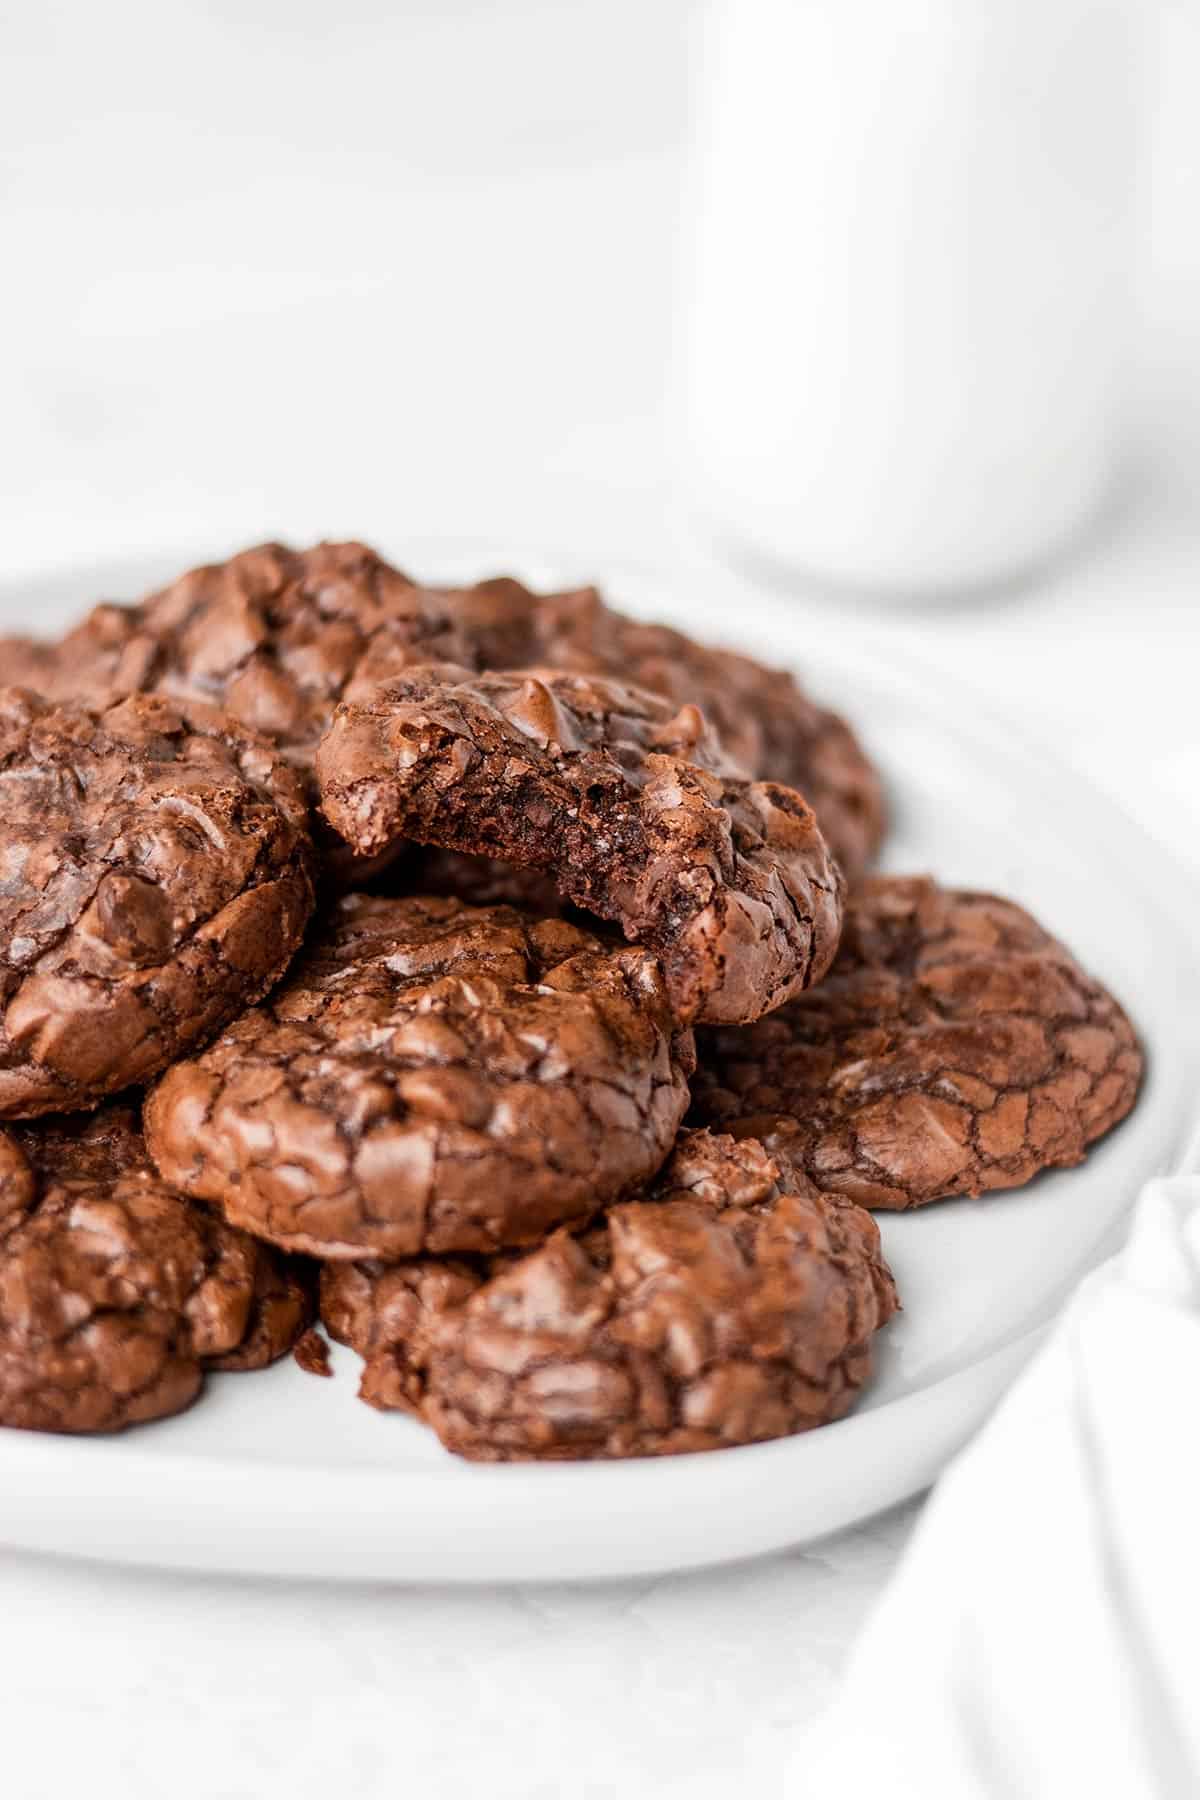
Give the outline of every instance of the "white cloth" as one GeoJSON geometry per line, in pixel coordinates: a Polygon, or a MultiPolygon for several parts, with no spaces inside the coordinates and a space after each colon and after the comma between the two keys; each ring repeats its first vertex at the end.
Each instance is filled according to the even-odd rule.
{"type": "Polygon", "coordinates": [[[1126,1248],[1085,1282],[1050,1338],[988,1424],[938,1486],[904,1560],[856,1646],[837,1700],[795,1766],[795,1793],[886,1794],[932,1800],[1061,1800],[1074,1795],[1164,1800],[1200,1795],[1200,1454],[1196,1427],[1200,1374],[1200,1175],[1151,1181],[1140,1197],[1126,1248]]]}

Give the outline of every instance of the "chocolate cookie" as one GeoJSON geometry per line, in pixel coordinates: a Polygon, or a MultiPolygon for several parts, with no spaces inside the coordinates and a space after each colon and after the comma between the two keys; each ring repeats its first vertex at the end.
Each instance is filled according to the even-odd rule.
{"type": "Polygon", "coordinates": [[[1131,1024],[1117,1002],[1019,906],[989,895],[940,889],[930,879],[871,878],[850,900],[839,958],[819,989],[744,1032],[709,1032],[701,1040],[693,1119],[763,1139],[807,1174],[819,1188],[873,1207],[903,1209],[941,1198],[1020,1186],[1045,1167],[1072,1165],[1132,1108],[1143,1061],[1131,1024]]]}
{"type": "Polygon", "coordinates": [[[100,604],[58,644],[46,647],[39,686],[54,699],[82,699],[91,704],[137,692],[158,692],[211,703],[271,738],[302,768],[373,633],[389,615],[394,597],[413,591],[410,581],[360,544],[322,545],[303,553],[272,543],[243,552],[224,563],[197,568],[136,605],[100,604]]]}
{"type": "Polygon", "coordinates": [[[309,1323],[313,1306],[308,1284],[286,1259],[173,1192],[153,1174],[131,1108],[111,1105],[89,1117],[20,1128],[12,1137],[24,1153],[27,1196],[22,1215],[6,1231],[0,1217],[0,1425],[60,1432],[107,1431],[180,1411],[196,1397],[206,1370],[260,1368],[286,1352],[309,1323]]]}
{"type": "Polygon", "coordinates": [[[271,985],[290,961],[312,907],[305,803],[296,779],[267,743],[207,707],[140,695],[100,713],[45,703],[26,689],[0,689],[0,773],[7,797],[0,844],[0,1118],[87,1107],[130,1083],[143,1081],[204,1039],[271,985]]]}
{"type": "MultiPolygon", "coordinates": [[[[271,739],[308,784],[314,745],[372,635],[388,620],[402,636],[413,609],[403,599],[416,591],[410,581],[362,545],[349,543],[296,552],[276,543],[256,547],[219,564],[198,567],[137,605],[100,604],[57,645],[20,647],[18,661],[30,670],[19,677],[49,696],[99,707],[138,691],[212,703],[271,739]]],[[[332,839],[320,842],[320,864],[337,885],[354,885],[369,875],[332,839]]]]}
{"type": "Polygon", "coordinates": [[[450,661],[478,672],[540,666],[618,678],[666,697],[678,707],[693,703],[702,709],[731,756],[752,776],[798,789],[814,807],[826,839],[851,880],[861,874],[884,836],[885,810],[881,781],[849,726],[840,716],[816,704],[787,671],[767,667],[741,654],[699,643],[671,627],[639,621],[606,605],[594,587],[537,595],[512,578],[501,577],[464,589],[415,589],[411,605],[421,609],[421,628],[376,633],[344,697],[364,699],[373,687],[417,662],[450,661]]]}
{"type": "MultiPolygon", "coordinates": [[[[135,605],[100,604],[57,645],[11,640],[14,665],[38,673],[40,690],[58,699],[118,697],[136,692],[158,692],[214,704],[272,740],[304,774],[335,707],[371,653],[379,666],[393,672],[415,661],[454,659],[480,667],[530,659],[540,638],[540,597],[505,581],[462,590],[424,590],[361,543],[323,543],[302,552],[274,542],[249,549],[222,563],[200,566],[135,605]]],[[[376,678],[368,671],[361,679],[370,687],[376,678]]]]}
{"type": "Polygon", "coordinates": [[[377,1407],[413,1411],[432,1425],[449,1449],[478,1460],[623,1457],[714,1449],[788,1435],[845,1414],[870,1373],[872,1336],[896,1308],[895,1292],[873,1220],[857,1206],[823,1196],[755,1142],[684,1133],[671,1160],[646,1198],[617,1205],[580,1239],[561,1231],[529,1253],[502,1256],[489,1265],[427,1258],[411,1263],[327,1266],[322,1275],[322,1314],[328,1329],[366,1357],[361,1396],[377,1407]]]}
{"type": "Polygon", "coordinates": [[[615,681],[545,670],[477,675],[435,664],[396,678],[362,701],[342,703],[316,757],[322,809],[331,824],[358,854],[371,855],[406,837],[467,853],[486,854],[546,872],[573,903],[615,923],[659,957],[678,1018],[718,1022],[756,1019],[821,978],[835,953],[841,921],[842,881],[806,802],[791,788],[748,780],[728,758],[695,706],[674,711],[666,699],[615,681]]]}
{"type": "Polygon", "coordinates": [[[687,1102],[686,1079],[694,1061],[691,1034],[674,1026],[656,959],[641,949],[613,949],[564,921],[537,919],[508,908],[474,909],[448,899],[344,898],[283,984],[260,1006],[241,1016],[207,1053],[172,1069],[146,1102],[145,1121],[150,1149],[164,1178],[190,1194],[220,1203],[230,1220],[286,1247],[335,1258],[371,1254],[394,1258],[429,1250],[482,1250],[535,1240],[560,1222],[581,1218],[654,1173],[668,1153],[687,1102]]]}
{"type": "Polygon", "coordinates": [[[100,605],[57,646],[11,640],[15,673],[0,678],[27,683],[56,698],[103,705],[105,698],[142,690],[210,700],[270,737],[304,771],[339,699],[363,697],[377,683],[416,664],[443,660],[478,671],[544,665],[620,677],[706,711],[730,751],[751,774],[799,788],[816,808],[828,840],[852,876],[860,870],[883,834],[883,809],[879,780],[844,720],[812,703],[789,674],[698,643],[667,627],[644,624],[606,606],[594,588],[539,595],[506,577],[459,589],[420,587],[361,544],[343,542],[298,552],[272,543],[193,571],[136,606],[100,605]]]}

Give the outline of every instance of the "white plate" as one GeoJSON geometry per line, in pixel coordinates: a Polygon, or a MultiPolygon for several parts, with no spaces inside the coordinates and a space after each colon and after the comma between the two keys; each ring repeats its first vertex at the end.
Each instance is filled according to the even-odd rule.
{"type": "MultiPolygon", "coordinates": [[[[810,655],[801,627],[784,605],[765,599],[730,627],[728,594],[687,584],[686,608],[654,576],[627,571],[610,579],[613,598],[636,611],[689,625],[800,669],[816,691],[852,711],[889,778],[895,817],[886,865],[1011,894],[1033,907],[1128,1004],[1152,1052],[1149,1078],[1135,1115],[1079,1169],[1043,1177],[1021,1192],[880,1219],[906,1310],[882,1335],[876,1378],[852,1417],[808,1436],[717,1454],[607,1465],[474,1467],[451,1458],[412,1421],[379,1415],[355,1401],[357,1358],[339,1350],[334,1381],[314,1380],[288,1361],[259,1376],[218,1376],[192,1413],[109,1440],[74,1440],[0,1431],[0,1541],[17,1546],[166,1566],[294,1575],[452,1581],[628,1576],[746,1557],[831,1532],[922,1489],[976,1426],[1026,1356],[1063,1293],[1108,1245],[1143,1178],[1169,1166],[1196,1095],[1200,1057],[1200,974],[1185,928],[1196,907],[1187,879],[1116,807],[978,706],[950,705],[921,672],[810,655]]],[[[131,595],[181,563],[88,572],[0,595],[0,628],[52,630],[79,611],[81,595],[131,595]]],[[[450,580],[511,566],[533,580],[580,579],[581,571],[509,553],[438,554],[408,546],[412,566],[450,580]]]]}

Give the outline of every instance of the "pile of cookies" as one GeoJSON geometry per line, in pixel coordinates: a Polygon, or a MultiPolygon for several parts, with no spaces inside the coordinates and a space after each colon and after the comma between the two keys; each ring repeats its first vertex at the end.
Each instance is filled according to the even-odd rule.
{"type": "Polygon", "coordinates": [[[364,1400],[422,1417],[449,1448],[474,1459],[618,1457],[716,1448],[790,1434],[841,1416],[869,1377],[873,1338],[899,1304],[871,1212],[1019,1185],[1047,1166],[1072,1164],[1134,1104],[1142,1061],[1128,1018],[1062,947],[1012,902],[866,872],[885,830],[880,782],[850,728],[783,673],[612,610],[593,589],[538,595],[505,578],[458,590],[420,586],[359,544],[270,546],[194,571],[135,606],[100,605],[60,642],[0,642],[0,1424],[56,1431],[107,1430],[181,1410],[214,1369],[254,1370],[293,1349],[305,1368],[325,1369],[324,1329],[362,1354],[364,1400]]]}

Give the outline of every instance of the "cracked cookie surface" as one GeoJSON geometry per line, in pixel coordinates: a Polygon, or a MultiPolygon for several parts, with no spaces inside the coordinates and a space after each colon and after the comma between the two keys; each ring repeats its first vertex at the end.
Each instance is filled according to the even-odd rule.
{"type": "Polygon", "coordinates": [[[357,897],[343,897],[288,976],[263,1004],[242,1015],[202,1057],[174,1065],[146,1102],[149,1147],[163,1176],[184,1191],[219,1204],[230,1220],[286,1247],[329,1257],[406,1256],[429,1250],[483,1250],[536,1239],[561,1222],[580,1218],[653,1174],[668,1154],[687,1103],[687,1076],[695,1062],[691,1034],[673,1021],[657,962],[641,948],[612,948],[562,920],[537,918],[506,907],[477,909],[449,899],[357,897]]]}
{"type": "Polygon", "coordinates": [[[569,901],[616,924],[659,956],[678,1017],[739,1023],[755,1019],[821,978],[833,957],[840,928],[844,884],[809,806],[792,788],[748,780],[726,753],[698,710],[613,680],[546,669],[477,675],[437,664],[389,681],[365,700],[342,704],[316,758],[324,816],[359,855],[372,855],[405,838],[545,871],[569,901]]]}
{"type": "Polygon", "coordinates": [[[0,840],[0,1117],[23,1117],[90,1106],[129,1084],[150,1078],[175,1057],[197,1045],[277,979],[296,949],[312,906],[307,811],[297,780],[269,744],[206,706],[138,695],[100,712],[45,702],[26,689],[0,689],[0,778],[5,794],[4,830],[0,840]]]}
{"type": "Polygon", "coordinates": [[[708,1450],[783,1436],[828,1422],[846,1413],[870,1373],[872,1338],[898,1304],[873,1219],[856,1205],[823,1195],[757,1144],[698,1131],[682,1133],[673,1156],[644,1197],[617,1204],[579,1238],[560,1230],[536,1249],[483,1261],[426,1258],[398,1265],[348,1264],[323,1269],[321,1309],[328,1330],[365,1356],[362,1397],[379,1408],[411,1411],[432,1425],[449,1449],[476,1460],[611,1458],[708,1450]]]}
{"type": "Polygon", "coordinates": [[[702,1035],[692,1121],[763,1139],[821,1187],[872,1207],[900,1210],[943,1198],[1020,1186],[1046,1167],[1078,1164],[1089,1145],[1125,1117],[1135,1100],[1144,1062],[1132,1026],[1117,1002],[1023,908],[991,895],[943,889],[927,878],[875,877],[850,897],[839,957],[820,988],[744,1032],[715,1031],[702,1035]]]}
{"type": "Polygon", "coordinates": [[[594,586],[539,595],[507,576],[462,589],[421,589],[422,627],[406,644],[394,630],[376,635],[346,693],[347,700],[368,697],[372,685],[391,678],[416,662],[453,662],[477,672],[542,666],[623,680],[666,697],[678,707],[694,703],[705,712],[730,755],[753,777],[798,789],[816,810],[824,836],[850,878],[862,872],[879,846],[886,825],[882,781],[846,720],[815,702],[789,672],[764,665],[740,653],[702,643],[669,626],[635,619],[608,605],[594,586]]]}
{"type": "Polygon", "coordinates": [[[30,646],[27,640],[15,641],[15,654],[41,676],[38,686],[54,699],[74,699],[93,705],[134,693],[155,692],[210,703],[274,740],[288,759],[304,769],[335,704],[373,636],[386,621],[408,616],[413,583],[361,544],[322,544],[300,553],[280,544],[259,545],[220,563],[193,568],[166,587],[133,604],[101,603],[56,644],[30,646]]]}
{"type": "Polygon", "coordinates": [[[595,587],[541,594],[506,576],[459,588],[420,586],[361,543],[323,543],[301,552],[277,543],[255,547],[218,564],[197,568],[135,605],[101,604],[56,645],[15,638],[0,643],[15,671],[0,680],[27,682],[53,697],[96,705],[137,690],[206,699],[271,737],[304,773],[339,699],[363,697],[376,684],[417,663],[452,662],[476,671],[544,665],[624,679],[706,711],[733,756],[754,776],[800,789],[818,812],[827,839],[851,876],[859,873],[883,836],[884,812],[880,780],[845,720],[813,702],[790,674],[700,643],[669,627],[638,621],[605,604],[595,587]]]}
{"type": "MultiPolygon", "coordinates": [[[[112,1102],[93,1115],[43,1120],[6,1134],[24,1162],[24,1199],[19,1216],[0,1213],[0,1425],[57,1432],[105,1432],[177,1412],[192,1403],[208,1369],[259,1369],[285,1353],[306,1327],[313,1311],[310,1283],[282,1256],[172,1191],[159,1180],[149,1162],[133,1107],[112,1102]]],[[[3,1143],[0,1139],[0,1210],[4,1206],[3,1143]]]]}

